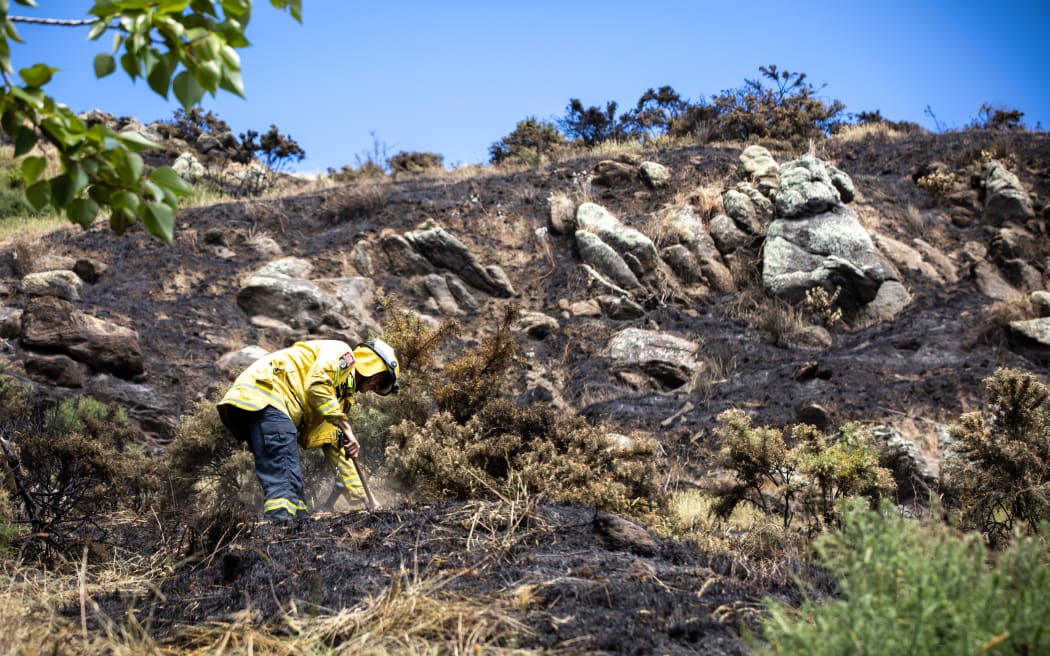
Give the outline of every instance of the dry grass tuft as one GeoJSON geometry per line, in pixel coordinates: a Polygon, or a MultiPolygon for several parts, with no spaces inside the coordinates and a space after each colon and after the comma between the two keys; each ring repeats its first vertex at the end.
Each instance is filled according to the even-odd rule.
{"type": "Polygon", "coordinates": [[[840,141],[851,142],[878,139],[890,141],[898,141],[909,136],[906,132],[896,129],[887,123],[868,123],[857,125],[844,125],[831,139],[840,141]]]}
{"type": "Polygon", "coordinates": [[[388,183],[369,181],[367,182],[349,184],[338,188],[326,198],[322,206],[323,213],[338,222],[346,222],[365,217],[380,209],[385,201],[388,188],[388,183]]]}
{"type": "Polygon", "coordinates": [[[531,629],[515,616],[516,595],[510,592],[505,599],[479,598],[445,589],[459,576],[455,574],[421,580],[402,569],[393,579],[385,593],[374,596],[354,607],[330,616],[303,621],[295,617],[287,617],[288,626],[299,636],[298,641],[303,648],[299,653],[314,653],[313,649],[329,646],[332,654],[433,654],[528,653],[516,648],[515,637],[529,635],[531,629]]]}

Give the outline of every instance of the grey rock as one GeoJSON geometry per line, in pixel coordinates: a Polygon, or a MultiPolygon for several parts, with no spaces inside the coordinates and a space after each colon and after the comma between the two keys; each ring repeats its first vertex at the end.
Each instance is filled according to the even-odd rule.
{"type": "Polygon", "coordinates": [[[809,289],[819,286],[831,292],[840,287],[839,303],[846,309],[854,309],[873,300],[882,284],[888,280],[899,280],[899,275],[890,263],[878,252],[866,230],[862,227],[852,209],[838,204],[830,211],[801,220],[776,219],[769,227],[763,255],[763,282],[768,293],[793,303],[801,302],[809,289]]]}
{"type": "Polygon", "coordinates": [[[80,279],[89,284],[95,284],[108,269],[108,265],[98,260],[90,258],[80,258],[75,263],[72,270],[80,279]]]}
{"type": "Polygon", "coordinates": [[[631,268],[635,275],[641,277],[654,270],[659,259],[655,244],[646,236],[639,231],[625,225],[603,207],[593,203],[583,203],[577,210],[576,220],[578,229],[593,233],[617,252],[631,268]]]}
{"type": "Polygon", "coordinates": [[[655,162],[649,161],[643,161],[639,167],[639,175],[645,185],[651,188],[662,188],[667,186],[670,182],[671,177],[670,170],[665,166],[655,162]]]}
{"type": "Polygon", "coordinates": [[[27,375],[32,379],[66,388],[80,388],[84,386],[85,376],[81,364],[66,355],[50,355],[31,353],[27,353],[23,361],[23,365],[27,375]]]}
{"type": "Polygon", "coordinates": [[[645,316],[645,309],[639,304],[627,297],[616,295],[601,295],[596,298],[606,316],[612,319],[619,320],[630,320],[645,316]]]}
{"type": "Polygon", "coordinates": [[[654,391],[666,391],[679,388],[690,382],[703,365],[695,358],[700,346],[695,342],[663,332],[628,328],[613,334],[606,349],[610,362],[610,368],[616,376],[637,386],[639,379],[645,379],[647,388],[654,391]]]}
{"type": "Polygon", "coordinates": [[[1034,209],[1031,199],[1016,175],[1008,170],[1000,161],[993,160],[985,169],[982,181],[983,213],[982,217],[984,221],[993,225],[1000,225],[1009,221],[1026,222],[1034,217],[1034,209]]]}
{"type": "Polygon", "coordinates": [[[575,222],[576,206],[574,202],[565,194],[554,194],[550,200],[550,206],[549,223],[551,231],[559,235],[572,234],[576,228],[575,222]]]}
{"type": "Polygon", "coordinates": [[[252,364],[269,353],[266,349],[257,345],[249,345],[237,350],[226,353],[219,357],[216,362],[216,366],[229,380],[233,380],[252,364]]]}
{"type": "Polygon", "coordinates": [[[739,228],[731,218],[724,214],[718,214],[710,220],[710,235],[720,253],[724,256],[750,247],[754,239],[739,228]]]}
{"type": "Polygon", "coordinates": [[[843,202],[839,189],[842,184],[841,179],[837,184],[832,178],[832,168],[817,158],[807,155],[784,166],[781,170],[780,185],[776,195],[776,216],[781,219],[790,219],[821,214],[829,211],[843,202]]]}
{"type": "Polygon", "coordinates": [[[600,162],[595,166],[592,183],[599,186],[610,187],[619,187],[626,186],[634,182],[636,178],[636,171],[635,167],[629,164],[612,160],[605,160],[600,162]]]}
{"type": "MultiPolygon", "coordinates": [[[[1039,290],[1031,293],[1031,299],[1032,303],[1041,318],[1050,317],[1050,292],[1043,290],[1039,290]]],[[[0,317],[2,317],[2,310],[0,310],[0,317]]],[[[2,325],[2,318],[0,318],[0,325],[2,325]]]]}
{"type": "Polygon", "coordinates": [[[123,378],[130,378],[144,373],[144,361],[137,331],[92,316],[79,311],[69,302],[53,297],[44,296],[30,299],[23,313],[22,322],[21,344],[25,349],[50,353],[62,353],[99,371],[108,372],[123,378]]]}
{"type": "Polygon", "coordinates": [[[540,312],[524,312],[521,316],[515,323],[515,329],[526,334],[531,338],[541,340],[554,333],[559,330],[559,324],[556,319],[540,312]]]}
{"type": "Polygon", "coordinates": [[[627,290],[636,290],[643,289],[641,284],[621,255],[598,236],[585,230],[578,230],[575,234],[581,260],[595,269],[599,273],[608,278],[615,284],[627,290]]]}
{"type": "Polygon", "coordinates": [[[759,191],[765,195],[769,194],[777,188],[780,171],[780,167],[766,147],[755,145],[750,145],[743,150],[739,158],[744,171],[748,178],[754,181],[759,191]]]}
{"type": "Polygon", "coordinates": [[[433,272],[438,269],[421,254],[415,250],[408,240],[399,235],[388,234],[381,237],[381,247],[387,258],[389,270],[404,276],[425,275],[433,272]]]}
{"type": "Polygon", "coordinates": [[[68,301],[75,301],[80,299],[80,291],[84,285],[83,280],[72,271],[68,270],[54,270],[27,274],[19,283],[19,292],[27,296],[52,296],[68,301]]]}
{"type": "Polygon", "coordinates": [[[436,267],[450,271],[458,275],[469,285],[498,297],[512,297],[515,293],[505,276],[501,278],[493,275],[496,270],[489,269],[479,263],[477,259],[461,241],[436,223],[429,221],[421,225],[417,230],[404,234],[405,238],[412,247],[436,267]]]}
{"type": "Polygon", "coordinates": [[[20,309],[4,306],[0,308],[0,339],[11,339],[16,337],[21,334],[21,318],[23,313],[20,309]]]}

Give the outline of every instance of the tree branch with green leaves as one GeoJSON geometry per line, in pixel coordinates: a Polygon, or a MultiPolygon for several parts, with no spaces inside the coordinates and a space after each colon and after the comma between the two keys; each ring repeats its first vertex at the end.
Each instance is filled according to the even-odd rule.
{"type": "MultiPolygon", "coordinates": [[[[97,40],[110,31],[113,35],[111,51],[97,54],[93,61],[96,78],[107,77],[119,67],[133,80],[144,78],[153,91],[166,99],[172,93],[187,112],[208,93],[214,96],[221,90],[244,97],[238,50],[249,45],[245,32],[251,18],[252,0],[97,0],[87,13],[92,18],[76,21],[50,21],[9,15],[10,0],[0,0],[0,72],[4,81],[0,93],[0,128],[13,144],[15,157],[24,157],[21,164],[28,203],[38,211],[50,207],[87,229],[104,209],[109,211],[110,228],[119,235],[139,220],[150,234],[171,244],[179,198],[190,190],[174,170],[164,165],[148,171],[140,153],[157,146],[135,133],[120,133],[103,125],[89,126],[68,107],[47,94],[44,88],[58,70],[42,62],[14,71],[10,44],[23,42],[14,24],[28,22],[89,27],[88,39],[97,40]],[[60,173],[47,177],[48,159],[32,152],[37,146],[50,146],[58,153],[60,173]]],[[[301,22],[301,0],[270,0],[270,4],[301,22]]],[[[14,0],[21,6],[35,8],[35,0],[14,0]]]]}

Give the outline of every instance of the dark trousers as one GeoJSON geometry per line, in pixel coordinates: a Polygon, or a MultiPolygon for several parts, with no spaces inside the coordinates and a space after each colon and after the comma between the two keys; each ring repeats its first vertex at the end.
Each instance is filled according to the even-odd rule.
{"type": "Polygon", "coordinates": [[[286,519],[306,514],[307,509],[303,500],[304,487],[295,427],[288,416],[275,408],[269,406],[259,411],[240,411],[238,419],[246,429],[249,446],[254,456],[256,475],[262,487],[264,498],[263,510],[268,519],[286,519]]]}

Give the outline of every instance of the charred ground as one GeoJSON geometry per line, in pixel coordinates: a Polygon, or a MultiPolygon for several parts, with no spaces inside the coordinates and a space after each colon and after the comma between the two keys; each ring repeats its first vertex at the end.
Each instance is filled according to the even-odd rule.
{"type": "MultiPolygon", "coordinates": [[[[1044,366],[1015,354],[994,322],[993,300],[977,292],[964,248],[968,241],[988,245],[994,230],[981,222],[977,192],[964,183],[951,197],[935,202],[914,183],[917,174],[938,162],[962,177],[985,150],[1007,154],[1036,204],[1036,221],[1029,229],[1046,251],[1046,202],[1050,195],[1050,141],[1044,133],[968,133],[828,142],[817,154],[850,174],[859,193],[855,205],[862,221],[900,241],[922,236],[951,258],[960,273],[957,281],[938,285],[906,275],[913,303],[892,322],[834,334],[832,346],[817,350],[779,346],[768,332],[728,311],[745,293],[695,298],[670,292],[645,299],[646,316],[627,321],[562,314],[559,329],[539,340],[522,336],[524,366],[561,382],[565,401],[591,421],[618,432],[642,431],[658,438],[667,453],[669,487],[694,486],[711,465],[713,420],[723,409],[745,406],[760,424],[788,425],[817,405],[834,424],[850,421],[893,424],[936,459],[938,430],[980,403],[982,381],[1002,365],[1045,374],[1044,366]],[[657,393],[629,390],[611,378],[603,351],[611,331],[634,325],[692,337],[732,362],[728,375],[700,393],[691,387],[657,393]],[[910,206],[923,212],[921,226],[907,219],[910,206]]],[[[111,617],[129,609],[162,635],[211,622],[230,622],[238,612],[250,610],[255,621],[278,625],[292,607],[307,615],[324,615],[381,598],[391,586],[438,580],[446,582],[437,597],[478,599],[504,608],[528,629],[507,636],[505,646],[569,652],[746,654],[739,632],[761,614],[762,597],[798,598],[799,560],[757,569],[733,554],[703,553],[696,545],[641,529],[624,538],[618,521],[584,507],[505,502],[437,502],[402,505],[389,493],[390,509],[374,513],[320,514],[291,528],[250,527],[172,572],[155,593],[109,596],[101,602],[111,617]]],[[[347,252],[385,230],[404,232],[431,218],[470,245],[481,261],[500,264],[513,282],[521,308],[560,316],[566,302],[589,296],[572,237],[542,232],[549,220],[548,196],[557,192],[588,196],[640,230],[654,211],[687,198],[699,188],[727,189],[738,180],[739,145],[645,152],[674,173],[669,187],[651,190],[640,184],[600,187],[584,182],[601,158],[585,157],[531,170],[408,178],[302,192],[277,199],[222,203],[180,211],[175,246],[168,247],[138,231],[119,238],[102,228],[58,233],[28,247],[34,253],[95,258],[110,267],[96,284],[85,286],[78,307],[138,331],[147,370],[138,382],[158,392],[155,405],[130,408],[156,452],[161,454],[181,413],[229,383],[214,364],[222,354],[245,345],[284,346],[249,322],[234,300],[244,278],[275,257],[254,245],[265,235],[278,244],[283,255],[310,259],[319,278],[352,274],[347,252]]],[[[458,318],[464,329],[450,351],[475,343],[505,300],[489,299],[480,312],[458,318]]],[[[421,292],[403,277],[381,271],[374,276],[376,288],[420,305],[421,292]]],[[[22,350],[13,340],[5,355],[16,367],[22,350]]],[[[8,251],[4,279],[13,287],[16,271],[8,251]]],[[[522,378],[512,386],[523,402],[531,399],[522,378]]],[[[150,541],[169,540],[151,528],[141,528],[150,541]]],[[[817,572],[802,576],[826,590],[817,572]]],[[[786,151],[775,154],[781,162],[798,156],[786,151]]]]}

